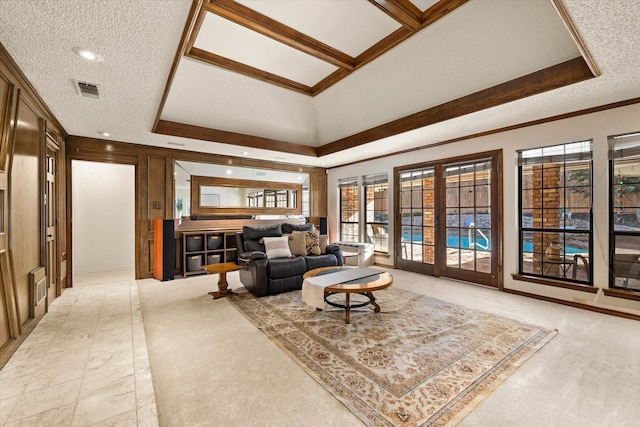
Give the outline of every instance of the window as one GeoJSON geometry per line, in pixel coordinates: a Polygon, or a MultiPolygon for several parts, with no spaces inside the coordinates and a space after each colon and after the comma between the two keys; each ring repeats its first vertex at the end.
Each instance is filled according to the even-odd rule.
{"type": "Polygon", "coordinates": [[[388,201],[388,178],[386,173],[373,175],[363,176],[363,182],[365,193],[365,224],[367,237],[374,247],[374,251],[388,253],[388,216],[389,212],[388,201]]]}
{"type": "Polygon", "coordinates": [[[340,211],[340,240],[346,242],[359,242],[359,210],[358,183],[357,178],[350,178],[348,179],[343,179],[339,181],[340,211]]]}
{"type": "Polygon", "coordinates": [[[264,191],[265,203],[264,207],[269,207],[273,208],[276,207],[276,194],[275,190],[266,190],[264,191]]]}
{"type": "Polygon", "coordinates": [[[573,143],[520,151],[518,153],[519,181],[519,218],[520,274],[524,274],[576,282],[582,284],[591,284],[592,234],[592,162],[591,158],[592,146],[591,140],[573,143]]]}
{"type": "Polygon", "coordinates": [[[640,291],[640,133],[609,137],[610,169],[610,280],[610,287],[635,291],[640,291]]]}
{"type": "Polygon", "coordinates": [[[288,191],[284,190],[280,190],[276,192],[276,206],[279,207],[288,207],[289,196],[288,195],[288,191]]]}

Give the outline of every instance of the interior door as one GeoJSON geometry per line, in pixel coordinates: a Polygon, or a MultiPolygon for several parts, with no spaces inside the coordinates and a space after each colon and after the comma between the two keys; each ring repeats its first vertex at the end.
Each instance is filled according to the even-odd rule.
{"type": "Polygon", "coordinates": [[[47,146],[45,171],[46,173],[45,198],[46,255],[47,294],[48,300],[48,305],[52,303],[55,298],[59,296],[58,277],[57,266],[59,265],[58,261],[57,244],[57,226],[58,222],[57,213],[58,200],[57,199],[57,184],[56,180],[57,174],[57,158],[58,150],[48,142],[47,146]]]}

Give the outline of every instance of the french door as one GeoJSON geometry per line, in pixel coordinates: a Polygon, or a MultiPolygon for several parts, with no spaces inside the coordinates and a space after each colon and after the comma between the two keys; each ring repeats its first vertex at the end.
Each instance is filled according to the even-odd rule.
{"type": "Polygon", "coordinates": [[[397,212],[395,230],[401,230],[401,233],[396,233],[396,259],[397,267],[405,270],[432,275],[436,275],[436,224],[437,220],[436,203],[436,166],[425,166],[415,169],[396,172],[396,192],[397,200],[395,204],[397,212]]]}
{"type": "Polygon", "coordinates": [[[396,264],[398,268],[421,273],[458,279],[498,287],[503,281],[500,273],[501,257],[501,239],[498,219],[501,211],[500,176],[501,151],[496,151],[462,158],[449,159],[411,167],[396,169],[396,230],[402,230],[396,236],[396,264]]]}

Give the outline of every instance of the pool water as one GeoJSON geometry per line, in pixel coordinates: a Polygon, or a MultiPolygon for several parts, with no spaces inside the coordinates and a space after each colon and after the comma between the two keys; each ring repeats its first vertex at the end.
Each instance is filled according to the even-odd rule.
{"type": "MultiPolygon", "coordinates": [[[[469,238],[464,236],[460,239],[455,236],[447,236],[447,247],[467,249],[474,249],[470,245],[469,238]]],[[[475,249],[481,250],[490,250],[490,241],[488,245],[484,239],[477,239],[476,242],[478,247],[475,249]],[[486,249],[485,249],[484,245],[488,246],[486,249]],[[479,246],[482,245],[482,247],[479,246]]],[[[422,235],[413,235],[413,241],[417,243],[422,241],[422,235]]],[[[403,241],[409,241],[409,235],[403,235],[403,241]]]]}
{"type": "MultiPolygon", "coordinates": [[[[462,249],[474,249],[469,244],[469,239],[465,236],[459,239],[457,236],[448,236],[447,241],[447,247],[456,248],[460,247],[462,249]]],[[[585,248],[571,247],[567,246],[563,248],[565,254],[585,253],[589,250],[585,248]]],[[[527,241],[523,245],[523,251],[526,253],[533,253],[533,242],[527,241]]],[[[419,243],[423,240],[421,235],[413,235],[413,242],[419,243]]],[[[407,234],[403,234],[402,239],[404,241],[409,241],[411,237],[407,234]]],[[[491,250],[490,241],[487,249],[478,246],[476,249],[481,250],[491,250]]],[[[485,245],[484,239],[480,239],[476,241],[480,245],[485,245]]]]}
{"type": "MultiPolygon", "coordinates": [[[[564,253],[566,254],[570,254],[583,253],[588,252],[588,248],[579,248],[575,247],[565,246],[564,249],[564,253]]],[[[523,243],[523,252],[528,253],[533,253],[533,242],[528,241],[523,243]]]]}

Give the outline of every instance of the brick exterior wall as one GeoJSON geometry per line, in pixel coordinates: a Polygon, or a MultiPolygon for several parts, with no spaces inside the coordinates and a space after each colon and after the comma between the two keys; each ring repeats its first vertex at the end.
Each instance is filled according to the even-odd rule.
{"type": "MultiPolygon", "coordinates": [[[[560,192],[561,182],[561,169],[559,165],[550,164],[546,164],[544,168],[540,165],[534,166],[532,183],[533,191],[533,228],[556,229],[560,228],[560,216],[561,196],[560,192]]],[[[559,233],[546,233],[534,233],[533,240],[534,258],[541,259],[550,243],[559,241],[559,233]]],[[[547,274],[556,275],[558,267],[554,266],[547,274]]],[[[534,263],[534,268],[537,273],[541,273],[539,263],[534,263]]]]}

